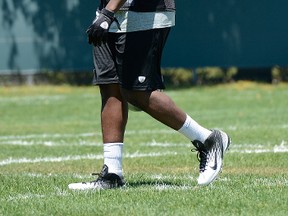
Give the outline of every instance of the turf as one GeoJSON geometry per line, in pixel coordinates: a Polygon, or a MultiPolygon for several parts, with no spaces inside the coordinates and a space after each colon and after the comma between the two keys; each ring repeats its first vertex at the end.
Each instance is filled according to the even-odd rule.
{"type": "Polygon", "coordinates": [[[123,164],[127,186],[123,188],[105,191],[74,192],[67,189],[67,185],[72,182],[94,180],[90,173],[100,171],[103,162],[100,123],[100,96],[97,87],[47,86],[0,87],[0,215],[262,215],[288,215],[288,116],[287,112],[288,102],[288,84],[272,85],[247,82],[207,87],[195,87],[165,91],[179,106],[205,127],[222,129],[229,133],[233,141],[230,151],[226,153],[223,171],[218,179],[207,187],[197,187],[198,163],[195,152],[191,152],[192,146],[190,142],[176,132],[157,122],[143,112],[130,112],[125,138],[124,157],[123,164]]]}

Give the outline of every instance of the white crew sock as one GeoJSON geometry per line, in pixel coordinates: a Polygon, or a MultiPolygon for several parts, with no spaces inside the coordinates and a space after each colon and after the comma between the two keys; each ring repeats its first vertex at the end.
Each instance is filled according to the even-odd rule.
{"type": "Polygon", "coordinates": [[[104,165],[105,163],[108,167],[108,172],[110,173],[114,173],[121,177],[123,176],[122,165],[122,155],[123,143],[105,143],[104,146],[104,165]]]}
{"type": "Polygon", "coordinates": [[[186,119],[183,125],[178,131],[192,141],[197,140],[203,143],[205,143],[204,142],[212,132],[209,130],[201,126],[188,115],[187,115],[186,119]]]}

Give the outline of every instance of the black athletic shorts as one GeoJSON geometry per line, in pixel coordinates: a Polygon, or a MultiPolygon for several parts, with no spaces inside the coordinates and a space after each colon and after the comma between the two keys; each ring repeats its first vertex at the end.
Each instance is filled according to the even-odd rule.
{"type": "Polygon", "coordinates": [[[161,29],[153,29],[145,31],[141,31],[124,33],[109,33],[107,43],[102,43],[100,46],[94,47],[93,52],[94,66],[95,66],[93,83],[96,85],[104,84],[119,83],[124,88],[130,90],[152,90],[163,89],[165,88],[161,72],[161,59],[166,40],[170,31],[170,28],[163,28],[161,29]]]}

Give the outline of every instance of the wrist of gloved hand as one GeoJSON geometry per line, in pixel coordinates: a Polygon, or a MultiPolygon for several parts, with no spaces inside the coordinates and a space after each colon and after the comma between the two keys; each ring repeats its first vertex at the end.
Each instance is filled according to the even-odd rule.
{"type": "Polygon", "coordinates": [[[106,16],[112,21],[114,20],[114,12],[111,11],[106,9],[107,8],[103,8],[100,12],[102,14],[106,16]]]}

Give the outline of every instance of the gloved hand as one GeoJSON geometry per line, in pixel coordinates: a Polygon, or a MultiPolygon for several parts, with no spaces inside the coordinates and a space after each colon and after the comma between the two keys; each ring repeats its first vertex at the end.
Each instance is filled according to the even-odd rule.
{"type": "Polygon", "coordinates": [[[109,29],[113,21],[115,20],[114,13],[104,8],[100,11],[99,10],[99,15],[97,19],[90,25],[86,32],[88,37],[88,43],[91,44],[93,43],[95,47],[96,46],[100,44],[106,40],[109,29]]]}

